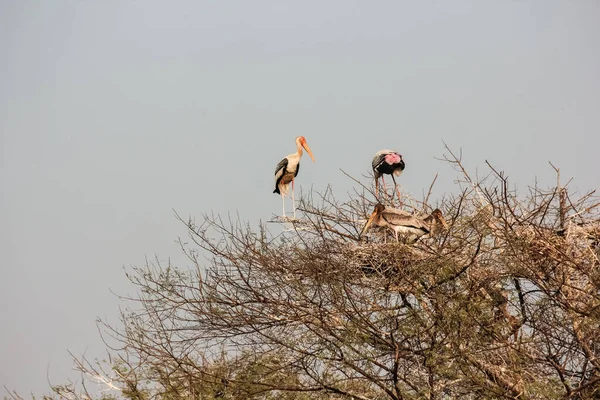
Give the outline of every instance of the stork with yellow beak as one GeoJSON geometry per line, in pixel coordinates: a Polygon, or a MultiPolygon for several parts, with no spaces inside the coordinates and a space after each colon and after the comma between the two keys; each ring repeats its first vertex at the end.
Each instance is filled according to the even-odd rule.
{"type": "Polygon", "coordinates": [[[420,218],[398,209],[387,207],[380,203],[377,203],[375,208],[360,234],[361,237],[367,230],[372,223],[381,227],[386,227],[394,232],[396,240],[398,242],[398,234],[403,232],[413,243],[422,236],[429,233],[434,230],[440,225],[445,228],[449,227],[447,223],[439,209],[435,209],[431,214],[424,218],[420,218]]]}
{"type": "Polygon", "coordinates": [[[281,195],[282,201],[282,217],[286,219],[285,212],[284,198],[289,192],[289,187],[291,182],[292,190],[291,195],[293,207],[294,220],[296,217],[296,213],[294,195],[294,178],[298,175],[300,163],[300,159],[303,153],[303,147],[310,156],[313,162],[315,162],[315,160],[311,150],[303,136],[296,137],[297,152],[289,155],[282,159],[278,164],[275,171],[275,189],[272,193],[277,193],[281,195]]]}

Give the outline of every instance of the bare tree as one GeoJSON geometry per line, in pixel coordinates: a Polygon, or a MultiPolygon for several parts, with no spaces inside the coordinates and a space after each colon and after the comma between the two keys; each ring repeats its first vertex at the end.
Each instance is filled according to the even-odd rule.
{"type": "MultiPolygon", "coordinates": [[[[523,197],[511,189],[507,177],[490,164],[487,176],[473,179],[463,166],[461,157],[448,149],[447,162],[459,171],[458,194],[447,195],[436,205],[443,209],[450,226],[447,230],[409,245],[386,239],[386,231],[372,230],[365,239],[358,236],[374,204],[373,188],[361,186],[344,201],[338,201],[330,190],[305,196],[298,207],[304,216],[288,230],[274,235],[264,224],[255,229],[241,221],[206,215],[198,221],[177,216],[188,228],[189,238],[179,241],[192,266],[186,269],[151,261],[126,275],[139,288],[136,298],[125,298],[119,326],[101,323],[112,359],[98,365],[79,358],[75,364],[88,382],[99,381],[111,396],[135,399],[223,398],[228,399],[433,399],[579,399],[600,398],[600,284],[598,200],[592,193],[577,196],[561,185],[557,168],[557,186],[546,191],[534,185],[523,197]]],[[[55,395],[68,399],[94,397],[72,385],[54,386],[55,395]]],[[[430,192],[420,201],[404,201],[415,214],[428,213],[430,192]]]]}

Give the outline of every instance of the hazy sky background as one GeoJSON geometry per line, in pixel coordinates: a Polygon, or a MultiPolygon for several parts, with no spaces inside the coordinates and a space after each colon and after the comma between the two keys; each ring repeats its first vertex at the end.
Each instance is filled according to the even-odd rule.
{"type": "Polygon", "coordinates": [[[542,186],[552,186],[555,179],[548,160],[560,167],[564,178],[574,177],[573,188],[583,191],[600,188],[598,152],[600,145],[600,2],[595,0],[561,1],[262,1],[0,0],[0,256],[0,384],[25,394],[47,392],[47,375],[53,384],[76,378],[67,350],[93,358],[104,354],[94,321],[98,317],[117,322],[118,301],[110,290],[124,295],[131,291],[122,267],[143,264],[146,256],[186,265],[175,240],[187,232],[174,218],[172,208],[185,216],[233,212],[253,224],[280,212],[280,198],[272,193],[274,167],[281,158],[295,150],[294,136],[305,135],[317,162],[304,158],[298,182],[305,189],[322,189],[330,182],[340,199],[354,186],[338,168],[360,177],[368,172],[373,153],[387,147],[401,151],[408,166],[400,179],[404,191],[419,196],[439,170],[435,196],[454,190],[452,169],[433,158],[443,155],[443,140],[454,149],[462,149],[468,167],[483,169],[486,158],[506,172],[523,191],[537,176],[542,186]]]}

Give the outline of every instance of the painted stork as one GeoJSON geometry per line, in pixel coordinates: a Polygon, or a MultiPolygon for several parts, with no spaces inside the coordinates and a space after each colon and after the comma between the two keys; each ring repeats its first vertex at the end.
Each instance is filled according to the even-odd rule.
{"type": "Polygon", "coordinates": [[[381,177],[384,189],[385,192],[385,182],[382,175],[386,174],[391,175],[394,182],[399,202],[400,200],[400,195],[394,175],[399,176],[405,168],[405,164],[403,160],[402,155],[395,151],[388,149],[383,149],[376,153],[372,161],[372,167],[374,172],[375,180],[376,196],[379,197],[379,178],[381,177]]]}
{"type": "Polygon", "coordinates": [[[447,229],[448,224],[439,209],[435,209],[431,214],[424,218],[420,218],[398,209],[387,207],[378,202],[375,208],[360,234],[361,237],[372,223],[381,227],[386,227],[394,232],[396,240],[398,242],[398,233],[406,234],[408,238],[414,242],[424,235],[429,233],[440,225],[447,229]]]}
{"type": "Polygon", "coordinates": [[[285,218],[285,211],[284,198],[289,192],[290,182],[292,186],[292,194],[293,214],[295,220],[296,214],[294,196],[294,178],[298,175],[300,163],[300,159],[303,153],[303,147],[308,153],[314,163],[315,160],[311,150],[303,136],[299,136],[295,139],[297,147],[297,152],[289,155],[282,159],[278,164],[275,170],[275,189],[272,193],[277,193],[281,195],[282,201],[283,218],[285,218]]]}

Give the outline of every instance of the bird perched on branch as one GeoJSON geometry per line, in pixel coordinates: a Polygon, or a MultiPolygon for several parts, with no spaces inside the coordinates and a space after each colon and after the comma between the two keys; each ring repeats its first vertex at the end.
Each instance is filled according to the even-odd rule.
{"type": "Polygon", "coordinates": [[[361,237],[372,223],[381,227],[386,227],[394,232],[396,240],[398,242],[398,234],[402,233],[414,242],[424,235],[429,233],[436,228],[438,224],[446,228],[448,225],[439,209],[435,209],[431,214],[424,218],[420,218],[398,209],[387,207],[380,203],[377,203],[375,208],[360,234],[361,237]]]}
{"type": "Polygon", "coordinates": [[[402,155],[395,151],[388,149],[383,149],[376,153],[372,161],[372,167],[374,172],[375,180],[376,196],[379,197],[379,178],[381,177],[383,184],[384,190],[385,192],[385,182],[382,175],[386,174],[391,175],[394,182],[399,202],[400,200],[400,193],[394,176],[399,176],[405,168],[405,164],[403,160],[402,155]]]}
{"type": "Polygon", "coordinates": [[[311,150],[303,136],[296,137],[297,152],[287,156],[279,162],[275,170],[275,189],[272,193],[277,193],[281,195],[282,201],[282,217],[285,218],[285,211],[284,198],[289,192],[290,182],[292,186],[292,193],[291,195],[293,207],[294,220],[296,216],[294,193],[294,178],[298,175],[300,163],[300,159],[303,153],[303,147],[308,153],[314,163],[315,160],[311,150]]]}

